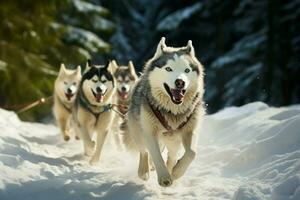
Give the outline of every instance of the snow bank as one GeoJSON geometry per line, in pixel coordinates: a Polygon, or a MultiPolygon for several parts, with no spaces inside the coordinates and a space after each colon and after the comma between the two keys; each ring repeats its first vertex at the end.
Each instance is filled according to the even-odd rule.
{"type": "Polygon", "coordinates": [[[208,131],[201,133],[206,135],[200,141],[204,148],[208,144],[213,147],[213,153],[209,151],[209,158],[204,158],[203,160],[209,159],[215,162],[221,161],[221,175],[228,177],[236,177],[245,179],[242,184],[235,193],[233,199],[240,200],[276,199],[280,200],[291,199],[299,199],[300,151],[300,106],[296,106],[284,108],[271,108],[260,102],[256,102],[240,107],[231,107],[207,117],[204,123],[208,131]]]}
{"type": "Polygon", "coordinates": [[[186,174],[169,188],[162,188],[157,185],[155,172],[151,172],[151,178],[147,183],[138,179],[136,174],[137,166],[137,156],[116,150],[109,140],[105,145],[99,166],[94,167],[88,166],[88,158],[82,155],[82,146],[80,142],[73,140],[67,143],[63,142],[56,126],[36,123],[29,123],[20,121],[15,113],[0,109],[0,199],[81,199],[146,199],[208,199],[261,200],[265,199],[280,200],[300,200],[300,105],[280,108],[272,108],[261,102],[256,102],[239,107],[233,107],[227,108],[213,115],[206,116],[203,125],[200,131],[198,155],[186,174]]]}

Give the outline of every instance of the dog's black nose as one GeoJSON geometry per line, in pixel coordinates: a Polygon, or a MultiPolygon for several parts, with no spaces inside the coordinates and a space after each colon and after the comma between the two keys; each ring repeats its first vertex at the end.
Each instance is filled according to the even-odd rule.
{"type": "Polygon", "coordinates": [[[101,93],[102,91],[100,87],[97,87],[96,89],[97,93],[101,93]]]}
{"type": "Polygon", "coordinates": [[[120,89],[124,92],[127,90],[125,89],[127,88],[123,87],[120,89]]]}
{"type": "Polygon", "coordinates": [[[181,79],[176,79],[175,82],[176,87],[179,89],[183,89],[185,85],[185,82],[181,79]]]}
{"type": "Polygon", "coordinates": [[[67,92],[68,94],[72,94],[72,90],[69,88],[68,87],[67,92]]]}

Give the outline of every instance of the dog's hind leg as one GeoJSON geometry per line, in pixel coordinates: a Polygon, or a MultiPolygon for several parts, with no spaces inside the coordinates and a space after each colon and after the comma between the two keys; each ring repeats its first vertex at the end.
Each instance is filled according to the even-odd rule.
{"type": "Polygon", "coordinates": [[[93,165],[97,164],[99,161],[103,145],[107,134],[107,130],[103,131],[98,131],[97,134],[96,143],[96,147],[93,155],[90,160],[90,164],[93,165]]]}
{"type": "Polygon", "coordinates": [[[185,150],[185,152],[181,159],[177,161],[177,162],[173,169],[172,173],[172,177],[173,179],[177,179],[181,177],[185,172],[190,164],[194,159],[196,155],[197,141],[197,134],[196,134],[192,132],[190,133],[183,134],[182,139],[183,146],[185,150]]]}
{"type": "Polygon", "coordinates": [[[148,180],[149,178],[149,163],[148,152],[140,152],[140,156],[138,172],[138,176],[143,180],[148,180]]]}

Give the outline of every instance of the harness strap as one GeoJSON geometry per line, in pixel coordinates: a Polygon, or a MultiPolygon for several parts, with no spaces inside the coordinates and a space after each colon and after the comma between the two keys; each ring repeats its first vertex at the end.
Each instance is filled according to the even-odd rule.
{"type": "Polygon", "coordinates": [[[169,125],[167,120],[166,119],[161,113],[158,108],[155,108],[149,101],[148,99],[148,103],[152,111],[160,122],[163,127],[168,131],[166,132],[170,132],[181,129],[182,128],[186,125],[191,118],[195,110],[201,102],[202,101],[198,101],[198,102],[195,106],[193,110],[186,118],[186,120],[181,123],[175,130],[169,125]]]}
{"type": "Polygon", "coordinates": [[[172,127],[170,126],[164,117],[161,113],[157,108],[153,108],[155,107],[148,101],[148,103],[152,111],[163,126],[166,130],[170,132],[173,131],[172,127]]]}
{"type": "Polygon", "coordinates": [[[70,113],[72,112],[71,108],[67,107],[63,101],[57,96],[56,95],[56,100],[57,98],[59,102],[64,108],[66,110],[70,113]]]}
{"type": "Polygon", "coordinates": [[[190,113],[190,114],[186,119],[186,121],[182,122],[178,127],[177,129],[180,129],[184,127],[191,118],[196,108],[197,108],[201,101],[198,101],[198,102],[195,106],[193,110],[194,111],[190,113]]]}
{"type": "Polygon", "coordinates": [[[117,104],[118,111],[124,115],[127,113],[128,107],[121,104],[119,104],[118,106],[117,104]]]}
{"type": "Polygon", "coordinates": [[[101,114],[105,112],[107,112],[111,110],[112,106],[112,104],[107,104],[102,106],[98,106],[90,105],[87,101],[84,95],[85,94],[79,94],[78,98],[79,102],[83,107],[85,109],[89,112],[95,116],[96,119],[96,123],[100,115],[101,114]],[[91,108],[94,107],[99,112],[94,112],[96,111],[91,108]]]}
{"type": "Polygon", "coordinates": [[[97,109],[101,108],[97,106],[90,105],[87,101],[85,96],[83,95],[85,94],[80,93],[78,97],[79,103],[88,111],[94,115],[96,119],[96,124],[100,115],[101,114],[105,112],[110,112],[108,111],[112,110],[118,114],[123,118],[126,116],[126,113],[123,113],[117,110],[120,109],[126,109],[127,111],[128,107],[127,106],[120,104],[107,104],[103,106],[101,106],[102,110],[98,112],[96,112],[90,107],[96,107],[97,109]],[[114,107],[117,107],[118,109],[114,109],[114,107]]]}
{"type": "Polygon", "coordinates": [[[116,112],[118,114],[123,118],[125,118],[126,114],[127,114],[128,106],[121,104],[112,104],[112,110],[116,112]],[[114,109],[114,107],[117,107],[117,109],[114,109]]]}

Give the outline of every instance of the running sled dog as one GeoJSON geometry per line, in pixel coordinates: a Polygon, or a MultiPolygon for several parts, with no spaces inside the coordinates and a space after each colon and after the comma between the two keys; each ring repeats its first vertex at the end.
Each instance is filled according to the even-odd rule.
{"type": "Polygon", "coordinates": [[[124,142],[127,147],[132,148],[136,147],[140,153],[138,172],[138,176],[145,181],[149,178],[149,153],[154,164],[157,174],[159,185],[166,187],[171,185],[173,181],[181,177],[185,172],[195,157],[197,145],[197,134],[195,130],[205,113],[203,105],[204,81],[203,83],[204,70],[201,64],[195,56],[194,49],[191,41],[188,41],[187,46],[179,48],[168,47],[165,43],[165,38],[162,38],[158,45],[154,56],[145,65],[142,75],[136,85],[133,92],[131,105],[128,111],[127,133],[124,133],[124,142]],[[161,152],[165,146],[167,150],[167,160],[165,165],[161,152]],[[183,157],[179,158],[179,152],[181,145],[184,149],[183,157]]]}
{"type": "Polygon", "coordinates": [[[92,155],[90,160],[90,164],[95,164],[99,161],[102,148],[104,142],[111,124],[112,120],[114,117],[114,112],[112,112],[112,102],[115,91],[116,86],[114,76],[116,66],[111,62],[106,65],[92,65],[90,61],[88,61],[85,71],[83,74],[76,100],[76,103],[74,109],[74,117],[76,121],[81,134],[81,138],[83,142],[84,152],[87,155],[92,155]],[[94,143],[92,140],[93,133],[97,134],[96,135],[96,146],[94,150],[94,143]]]}
{"type": "Polygon", "coordinates": [[[133,61],[129,61],[127,66],[123,65],[119,65],[113,60],[114,65],[117,66],[116,71],[114,75],[115,78],[117,83],[117,91],[115,95],[115,100],[114,100],[118,106],[117,109],[118,114],[115,115],[112,125],[113,135],[115,143],[118,148],[122,148],[121,137],[121,125],[124,121],[122,116],[126,116],[127,110],[130,104],[132,90],[138,79],[138,77],[136,73],[135,68],[132,62],[133,61]]]}
{"type": "MultiPolygon", "coordinates": [[[[72,111],[75,101],[75,99],[81,78],[81,67],[79,66],[74,70],[66,69],[65,65],[61,63],[59,74],[55,81],[54,90],[54,98],[53,113],[56,120],[61,130],[64,140],[67,141],[70,139],[71,128],[75,122],[72,120],[72,111]]],[[[79,138],[76,134],[76,139],[80,139],[79,138]]]]}

